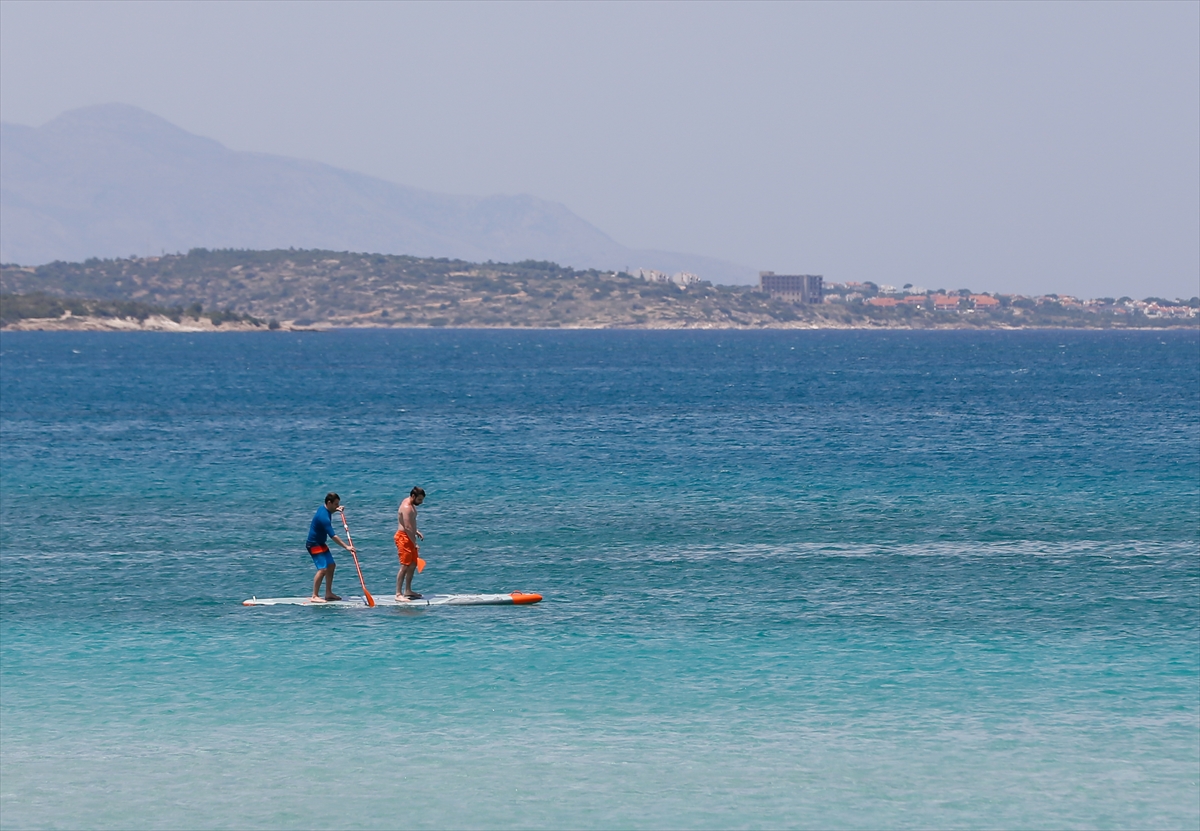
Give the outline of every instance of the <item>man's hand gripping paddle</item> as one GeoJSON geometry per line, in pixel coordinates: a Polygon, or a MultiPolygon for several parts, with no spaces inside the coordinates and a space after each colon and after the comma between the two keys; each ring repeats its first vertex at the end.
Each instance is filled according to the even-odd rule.
{"type": "Polygon", "coordinates": [[[347,539],[360,581],[363,591],[367,606],[372,608],[376,605],[375,600],[366,588],[356,555],[354,546],[345,517],[344,509],[338,511],[344,528],[346,533],[347,539]]]}

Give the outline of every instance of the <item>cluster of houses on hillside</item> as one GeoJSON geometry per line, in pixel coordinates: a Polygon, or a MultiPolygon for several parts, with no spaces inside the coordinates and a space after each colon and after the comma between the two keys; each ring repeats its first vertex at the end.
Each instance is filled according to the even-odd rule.
{"type": "Polygon", "coordinates": [[[1183,301],[1172,302],[1155,298],[1136,300],[1127,297],[1117,300],[1112,298],[1082,299],[1066,295],[1054,295],[1028,296],[1016,294],[978,294],[965,291],[950,293],[930,292],[879,286],[874,296],[867,297],[855,289],[862,284],[846,283],[837,287],[844,289],[838,301],[836,292],[827,295],[824,302],[852,302],[851,296],[857,293],[866,305],[886,308],[907,305],[934,311],[957,313],[968,313],[1006,309],[1018,316],[1041,307],[1100,314],[1126,315],[1139,313],[1151,318],[1196,318],[1200,313],[1200,304],[1183,301]]]}
{"type": "MultiPolygon", "coordinates": [[[[1017,316],[1039,311],[1050,312],[1077,312],[1118,315],[1140,314],[1148,318],[1173,318],[1194,319],[1200,317],[1200,298],[1170,301],[1160,298],[1133,299],[1129,297],[1086,299],[1054,294],[1035,296],[995,293],[975,293],[965,289],[953,292],[933,291],[907,284],[901,288],[885,284],[849,281],[840,283],[825,282],[821,275],[790,275],[764,271],[760,273],[758,290],[780,300],[801,304],[859,304],[875,308],[908,307],[919,310],[956,314],[1002,311],[1017,316]]],[[[686,272],[671,274],[640,267],[630,272],[635,277],[654,283],[672,284],[682,289],[700,282],[698,275],[686,272]]]]}
{"type": "Polygon", "coordinates": [[[931,291],[909,284],[900,289],[890,285],[865,282],[826,283],[818,275],[777,275],[772,272],[761,272],[759,289],[780,299],[804,303],[820,303],[861,304],[878,308],[912,307],[923,310],[959,314],[968,314],[1005,309],[1018,316],[1046,307],[1044,311],[1065,310],[1100,314],[1127,315],[1139,313],[1150,318],[1197,318],[1200,314],[1200,299],[1168,301],[1161,298],[1148,298],[1144,300],[1103,298],[1082,300],[1072,296],[1058,295],[1027,296],[1014,294],[987,293],[931,291]]]}
{"type": "MultiPolygon", "coordinates": [[[[933,293],[926,295],[906,295],[902,297],[882,296],[875,296],[865,300],[866,305],[881,307],[911,306],[942,311],[954,312],[997,309],[1001,307],[1001,301],[987,294],[951,295],[933,293]]],[[[834,302],[834,296],[826,297],[826,302],[834,302]]]]}

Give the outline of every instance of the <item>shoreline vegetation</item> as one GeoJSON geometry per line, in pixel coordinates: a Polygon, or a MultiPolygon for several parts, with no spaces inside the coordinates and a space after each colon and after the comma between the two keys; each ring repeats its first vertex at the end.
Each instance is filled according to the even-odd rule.
{"type": "Polygon", "coordinates": [[[0,293],[0,323],[5,329],[18,330],[41,329],[115,331],[172,331],[189,332],[212,331],[239,331],[282,328],[278,321],[264,321],[247,314],[241,314],[227,310],[220,311],[206,310],[198,303],[185,307],[165,307],[136,301],[59,297],[42,292],[27,294],[0,293]]]}
{"type": "MultiPolygon", "coordinates": [[[[51,264],[35,267],[0,265],[0,326],[6,330],[172,331],[287,331],[343,328],[716,329],[986,329],[1075,328],[1126,329],[1199,328],[1200,317],[1155,317],[1153,300],[1086,305],[1051,295],[1035,299],[940,289],[893,304],[872,283],[860,284],[831,302],[803,305],[767,295],[754,286],[717,286],[702,281],[683,286],[668,282],[653,282],[622,272],[578,270],[543,261],[500,263],[309,250],[246,251],[194,249],[186,254],[51,264]],[[961,296],[959,306],[948,309],[944,297],[961,296]]],[[[1200,299],[1194,297],[1179,308],[1200,308],[1200,299]]]]}

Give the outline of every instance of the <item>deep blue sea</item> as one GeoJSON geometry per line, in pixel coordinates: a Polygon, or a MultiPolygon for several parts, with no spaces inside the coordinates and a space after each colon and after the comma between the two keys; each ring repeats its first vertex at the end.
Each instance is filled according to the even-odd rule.
{"type": "MultiPolygon", "coordinates": [[[[348,331],[305,334],[3,333],[0,344],[0,827],[41,828],[1200,828],[1200,336],[1195,332],[694,332],[348,331]],[[302,543],[325,491],[341,493],[370,591],[394,592],[396,505],[414,484],[424,486],[421,592],[541,592],[538,606],[412,609],[243,608],[243,598],[307,594],[314,573],[302,543]]],[[[340,555],[336,589],[358,594],[352,561],[340,555]]]]}

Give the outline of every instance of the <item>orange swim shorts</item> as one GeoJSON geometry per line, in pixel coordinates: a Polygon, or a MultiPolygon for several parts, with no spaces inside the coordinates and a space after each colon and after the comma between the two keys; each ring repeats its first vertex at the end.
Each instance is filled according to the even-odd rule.
{"type": "Polygon", "coordinates": [[[418,548],[408,535],[404,530],[399,530],[393,535],[401,565],[416,565],[418,560],[418,548]]]}

